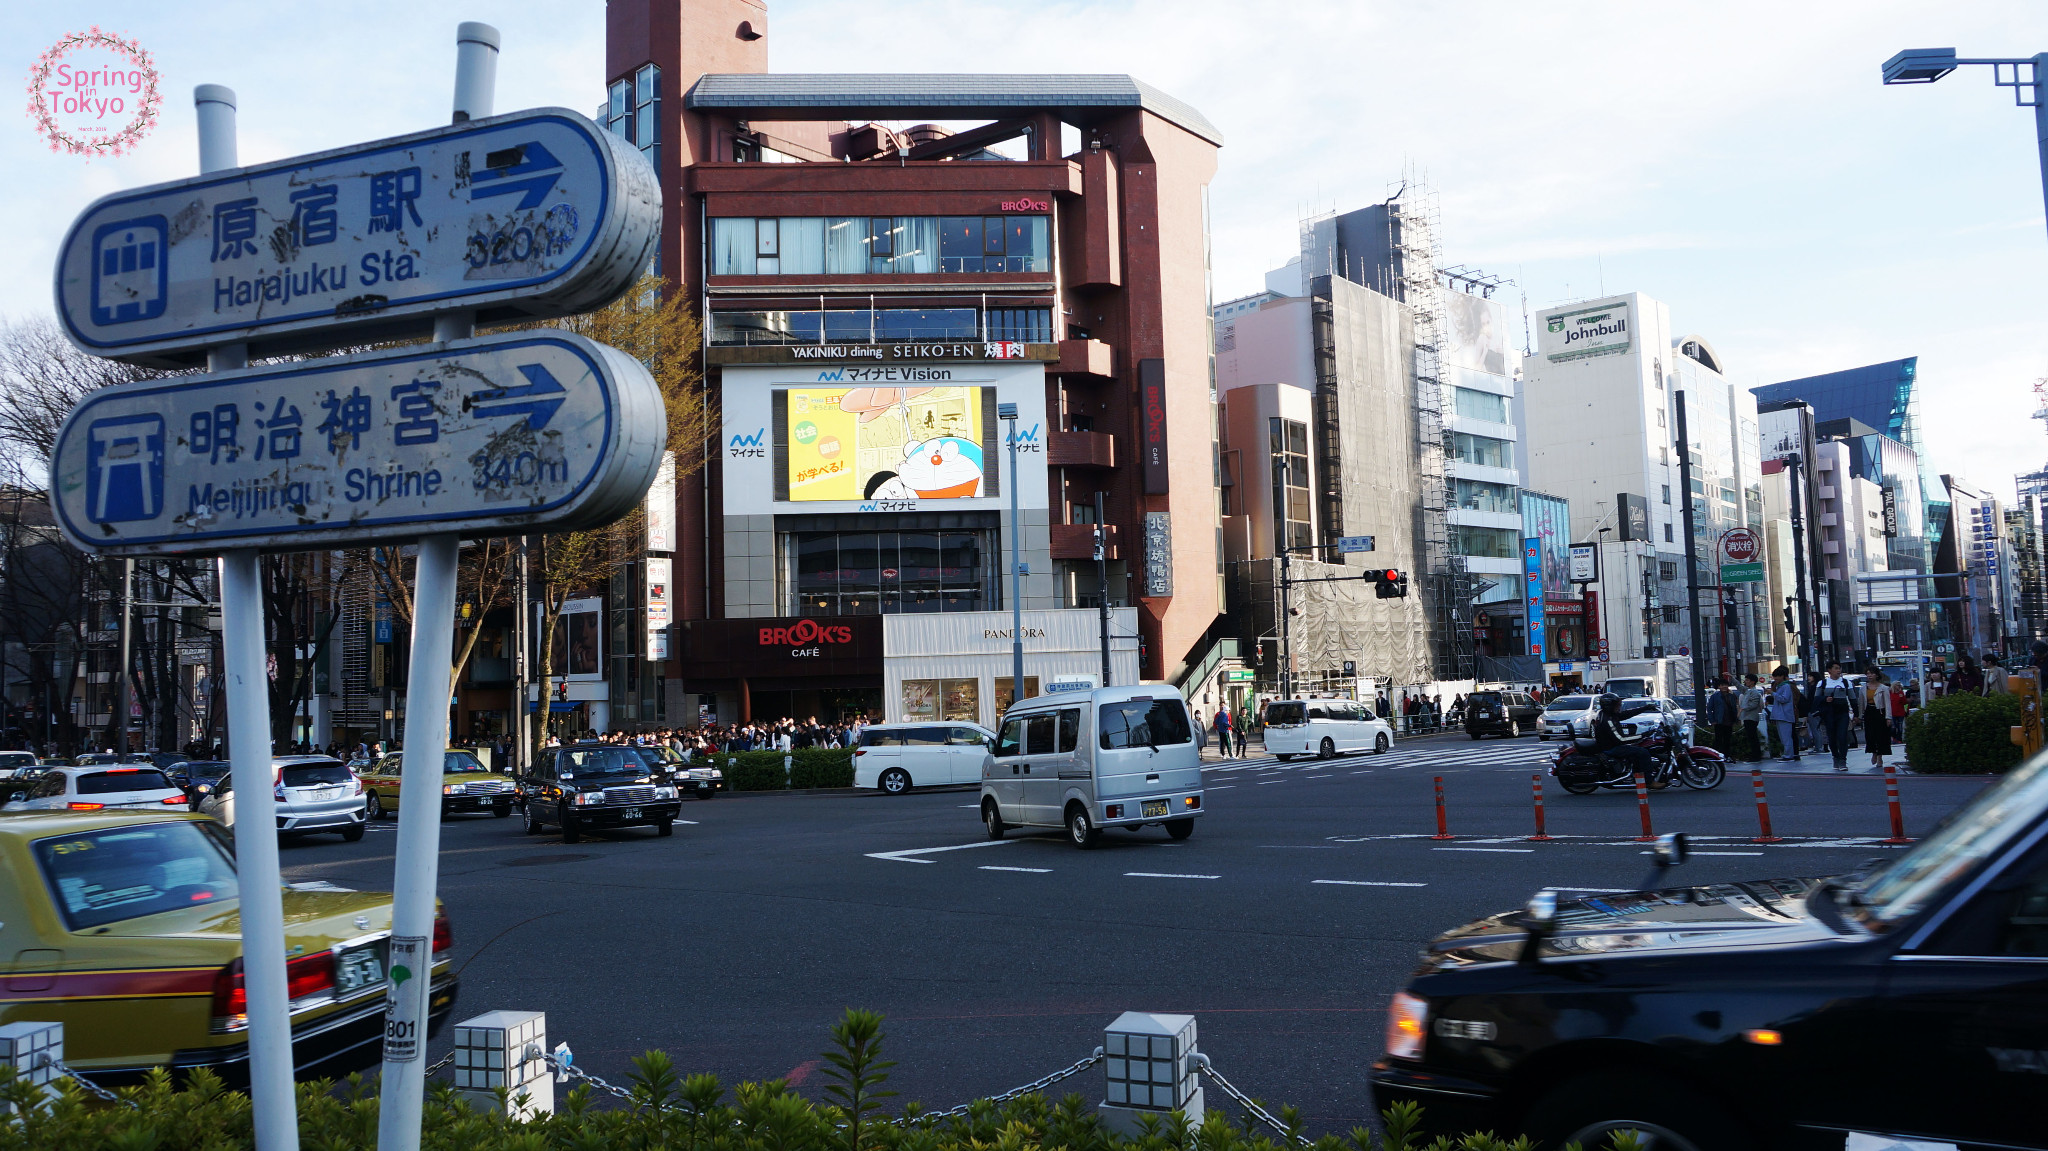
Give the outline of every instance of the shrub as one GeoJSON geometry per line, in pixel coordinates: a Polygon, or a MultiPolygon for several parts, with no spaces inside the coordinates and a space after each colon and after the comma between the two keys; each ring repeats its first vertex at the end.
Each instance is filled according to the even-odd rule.
{"type": "Polygon", "coordinates": [[[2002,773],[2020,762],[2021,750],[2010,741],[2010,729],[2020,722],[2020,698],[2001,691],[1985,696],[1962,694],[1939,697],[1906,718],[1907,759],[1913,771],[1929,773],[2002,773]]]}
{"type": "Polygon", "coordinates": [[[843,788],[853,786],[853,754],[850,748],[809,748],[796,750],[792,770],[792,786],[798,788],[843,788]]]}
{"type": "Polygon", "coordinates": [[[727,786],[734,791],[782,790],[789,788],[832,788],[853,786],[852,749],[840,748],[805,748],[791,751],[759,750],[740,753],[719,753],[712,760],[725,774],[727,786]],[[783,760],[786,756],[793,760],[786,773],[783,760]]]}
{"type": "MultiPolygon", "coordinates": [[[[430,1080],[423,1113],[421,1151],[594,1151],[612,1148],[689,1148],[707,1151],[1026,1151],[1043,1147],[1073,1151],[1300,1151],[1298,1108],[1273,1109],[1288,1133],[1238,1128],[1223,1109],[1211,1108],[1195,1129],[1178,1112],[1142,1121],[1145,1131],[1129,1138],[1110,1131],[1081,1093],[1054,1100],[1035,1092],[999,1103],[977,1100],[962,1115],[934,1118],[913,1102],[894,1120],[879,1109],[891,1063],[880,1059],[880,1015],[850,1010],[833,1031],[836,1050],[826,1052],[829,1103],[819,1104],[792,1092],[783,1080],[740,1084],[730,1092],[712,1074],[679,1075],[666,1053],[650,1051],[632,1061],[626,1106],[601,1108],[583,1083],[559,1096],[555,1113],[524,1121],[472,1107],[446,1081],[430,1080]]],[[[255,1151],[247,1095],[226,1090],[211,1070],[198,1070],[180,1087],[160,1068],[120,1095],[135,1106],[99,1105],[66,1079],[54,1099],[0,1067],[0,1104],[15,1110],[0,1126],[0,1147],[19,1151],[255,1151]]],[[[321,1151],[371,1151],[376,1142],[378,1101],[375,1082],[351,1075],[343,1086],[320,1080],[297,1085],[300,1145],[321,1151]]],[[[1359,1126],[1344,1137],[1325,1135],[1312,1144],[1315,1151],[1530,1151],[1528,1138],[1502,1139],[1489,1133],[1425,1140],[1420,1109],[1404,1102],[1383,1111],[1384,1135],[1359,1126]]],[[[1638,1151],[1644,1144],[1625,1131],[1596,1151],[1638,1151]]]]}

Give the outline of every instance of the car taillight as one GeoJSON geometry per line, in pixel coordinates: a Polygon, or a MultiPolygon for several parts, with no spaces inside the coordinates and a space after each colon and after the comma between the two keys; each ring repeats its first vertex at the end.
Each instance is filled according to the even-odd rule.
{"type": "Polygon", "coordinates": [[[71,802],[66,805],[69,810],[80,811],[92,811],[104,809],[105,805],[100,803],[82,802],[71,802]]]}
{"type": "Polygon", "coordinates": [[[163,798],[161,802],[166,805],[183,805],[187,803],[187,797],[182,795],[163,798]]]}
{"type": "Polygon", "coordinates": [[[853,751],[853,756],[858,757],[865,754],[867,748],[855,748],[853,751]]]}
{"type": "Polygon", "coordinates": [[[438,962],[446,958],[452,950],[453,939],[451,921],[444,915],[435,917],[432,941],[433,960],[438,962]]]}
{"type": "Polygon", "coordinates": [[[287,965],[287,982],[288,998],[297,1001],[311,995],[333,990],[335,983],[335,959],[332,952],[323,951],[319,953],[290,960],[287,965]]]}
{"type": "MultiPolygon", "coordinates": [[[[211,1029],[216,1033],[245,1030],[247,1026],[247,1000],[243,960],[239,957],[218,971],[213,984],[211,1029]]],[[[307,998],[333,992],[335,985],[335,959],[332,952],[323,951],[287,961],[287,997],[295,1007],[307,998]]]]}
{"type": "Polygon", "coordinates": [[[354,794],[359,795],[365,793],[365,786],[361,777],[351,773],[351,777],[354,784],[354,794]]]}

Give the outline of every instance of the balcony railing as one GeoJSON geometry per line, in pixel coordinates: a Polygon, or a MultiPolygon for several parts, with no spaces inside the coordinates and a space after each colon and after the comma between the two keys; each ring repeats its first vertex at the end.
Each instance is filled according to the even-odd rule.
{"type": "MultiPolygon", "coordinates": [[[[1051,553],[1054,560],[1091,560],[1093,555],[1095,524],[1053,524],[1051,528],[1051,553]]],[[[1105,547],[1105,560],[1115,560],[1120,558],[1118,545],[1119,533],[1117,525],[1107,525],[1105,547]]]]}
{"type": "Polygon", "coordinates": [[[1047,436],[1047,463],[1052,466],[1112,468],[1117,467],[1115,438],[1112,434],[1089,431],[1054,431],[1047,436]]]}

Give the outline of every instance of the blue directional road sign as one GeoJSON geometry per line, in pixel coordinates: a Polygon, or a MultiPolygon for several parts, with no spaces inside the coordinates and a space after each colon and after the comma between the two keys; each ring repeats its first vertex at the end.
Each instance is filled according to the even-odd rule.
{"type": "Polygon", "coordinates": [[[73,342],[95,354],[161,366],[199,364],[207,346],[245,341],[254,356],[301,352],[429,332],[435,312],[473,308],[484,321],[574,314],[609,303],[645,270],[660,230],[660,191],[654,172],[636,150],[572,110],[537,109],[120,193],[96,201],[75,221],[60,250],[56,278],[56,309],[73,342]]]}
{"type": "Polygon", "coordinates": [[[470,537],[595,526],[615,519],[641,501],[661,461],[666,424],[660,392],[642,364],[621,352],[566,332],[527,332],[264,368],[134,383],[91,392],[60,430],[52,463],[52,503],[61,529],[82,548],[113,555],[210,553],[232,548],[284,550],[390,542],[446,530],[470,537]]]}
{"type": "Polygon", "coordinates": [[[1349,536],[1338,538],[1338,550],[1340,554],[1368,553],[1375,551],[1375,536],[1349,536]]]}

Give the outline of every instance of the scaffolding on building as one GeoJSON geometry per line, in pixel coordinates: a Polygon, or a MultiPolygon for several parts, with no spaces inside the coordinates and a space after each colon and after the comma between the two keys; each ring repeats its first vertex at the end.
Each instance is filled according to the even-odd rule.
{"type": "Polygon", "coordinates": [[[1463,556],[1452,545],[1448,512],[1452,502],[1447,460],[1452,451],[1451,434],[1444,420],[1444,384],[1440,345],[1447,327],[1441,279],[1440,211],[1437,195],[1431,186],[1411,178],[1388,200],[1388,240],[1396,297],[1407,304],[1412,325],[1413,393],[1417,445],[1418,527],[1424,578],[1420,580],[1432,626],[1432,646],[1438,679],[1469,679],[1474,673],[1475,655],[1471,616],[1472,581],[1463,556]]]}

